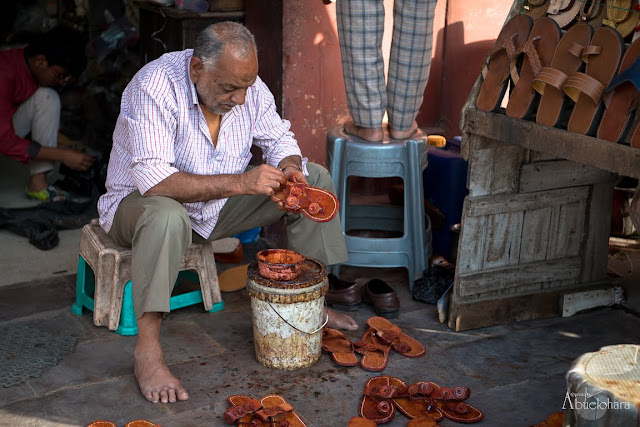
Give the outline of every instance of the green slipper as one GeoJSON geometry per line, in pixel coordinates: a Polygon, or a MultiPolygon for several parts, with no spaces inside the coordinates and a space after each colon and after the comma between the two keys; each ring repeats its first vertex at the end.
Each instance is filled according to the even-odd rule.
{"type": "Polygon", "coordinates": [[[32,199],[37,200],[44,202],[53,202],[64,201],[68,199],[69,195],[67,192],[52,185],[47,186],[49,187],[39,191],[29,191],[27,188],[25,191],[27,196],[32,199]]]}

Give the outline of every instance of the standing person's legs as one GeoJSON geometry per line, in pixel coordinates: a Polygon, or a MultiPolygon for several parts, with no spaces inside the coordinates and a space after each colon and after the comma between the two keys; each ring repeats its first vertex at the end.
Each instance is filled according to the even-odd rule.
{"type": "Polygon", "coordinates": [[[336,3],[337,23],[348,108],[355,122],[345,124],[345,131],[367,140],[374,141],[381,140],[383,135],[381,127],[384,114],[387,104],[387,97],[385,89],[384,64],[382,53],[382,41],[384,29],[384,4],[382,0],[341,0],[336,3]]]}
{"type": "Polygon", "coordinates": [[[387,88],[388,98],[388,110],[390,134],[394,138],[403,139],[410,137],[417,129],[416,117],[423,100],[424,91],[428,80],[431,62],[433,24],[436,0],[394,0],[394,26],[390,56],[387,88]]]}
{"type": "MultiPolygon", "coordinates": [[[[60,97],[54,89],[41,87],[17,109],[12,118],[14,129],[18,136],[24,137],[31,132],[31,139],[47,147],[56,147],[60,120],[61,108],[60,97]]],[[[27,191],[34,192],[41,191],[47,187],[45,174],[54,168],[54,163],[50,161],[35,161],[30,162],[30,178],[27,191]]]]}
{"type": "Polygon", "coordinates": [[[182,258],[191,241],[191,230],[190,221],[186,211],[182,204],[170,198],[158,196],[145,198],[136,191],[121,201],[115,216],[109,235],[120,245],[132,247],[132,259],[131,263],[133,300],[138,329],[138,340],[134,351],[135,365],[135,373],[142,394],[150,401],[165,403],[188,399],[188,394],[179,381],[170,371],[165,362],[159,336],[163,313],[169,312],[170,298],[182,258]]]}

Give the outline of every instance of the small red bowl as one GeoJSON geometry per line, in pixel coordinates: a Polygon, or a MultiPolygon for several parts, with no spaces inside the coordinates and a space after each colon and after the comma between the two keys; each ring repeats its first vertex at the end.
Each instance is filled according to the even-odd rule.
{"type": "Polygon", "coordinates": [[[257,262],[260,275],[268,279],[282,281],[287,281],[295,279],[300,273],[305,258],[300,254],[294,251],[285,249],[266,249],[257,253],[257,262]]]}

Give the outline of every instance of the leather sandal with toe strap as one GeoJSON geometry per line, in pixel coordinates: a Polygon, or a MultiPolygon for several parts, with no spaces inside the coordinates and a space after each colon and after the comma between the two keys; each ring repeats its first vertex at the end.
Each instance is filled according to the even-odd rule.
{"type": "Polygon", "coordinates": [[[362,400],[360,405],[359,412],[360,416],[374,421],[378,424],[386,423],[394,418],[396,411],[391,399],[397,391],[397,388],[390,386],[389,376],[381,376],[371,378],[366,382],[362,400]]]}
{"type": "Polygon", "coordinates": [[[576,103],[567,124],[567,129],[572,132],[584,135],[593,135],[596,131],[603,108],[601,101],[606,88],[616,74],[624,49],[624,41],[616,31],[607,26],[603,26],[594,33],[589,46],[583,49],[582,57],[586,64],[585,73],[577,72],[568,78],[562,89],[576,103]]]}
{"type": "Polygon", "coordinates": [[[512,18],[504,25],[493,46],[489,51],[482,65],[481,72],[483,79],[476,103],[478,109],[484,111],[498,111],[505,93],[509,79],[511,65],[517,54],[527,42],[533,22],[530,16],[520,14],[512,18]]]}
{"type": "Polygon", "coordinates": [[[431,402],[430,397],[436,388],[431,382],[420,382],[407,386],[405,382],[398,378],[394,377],[390,377],[390,384],[398,388],[398,392],[395,395],[392,400],[398,410],[411,419],[421,419],[428,418],[438,422],[444,418],[444,414],[440,411],[436,405],[431,402]]]}
{"type": "Polygon", "coordinates": [[[359,363],[354,351],[354,345],[343,333],[335,329],[325,326],[322,331],[322,349],[325,351],[330,353],[332,359],[337,365],[349,367],[358,365],[359,363]]]}
{"type": "Polygon", "coordinates": [[[245,396],[238,395],[228,396],[228,401],[232,406],[224,414],[224,419],[228,424],[245,423],[249,423],[254,418],[254,414],[263,407],[258,400],[245,396]]]}
{"type": "Polygon", "coordinates": [[[389,344],[383,342],[375,336],[375,329],[369,328],[364,334],[362,338],[354,343],[355,351],[363,355],[359,365],[364,369],[369,371],[378,372],[382,371],[386,368],[391,347],[389,344]]]}
{"type": "Polygon", "coordinates": [[[367,323],[369,327],[375,330],[375,337],[381,342],[389,345],[398,353],[409,358],[416,358],[424,356],[426,351],[423,345],[419,342],[406,334],[398,327],[383,317],[376,316],[368,319],[367,323]]]}
{"type": "Polygon", "coordinates": [[[296,213],[300,212],[310,219],[317,222],[327,222],[334,218],[338,212],[339,203],[335,195],[326,190],[297,182],[287,181],[288,182],[271,196],[272,201],[282,202],[284,210],[296,213]]]}
{"type": "Polygon", "coordinates": [[[563,28],[569,25],[577,16],[580,10],[581,4],[586,0],[551,0],[547,12],[549,17],[557,22],[560,27],[563,28]]]}

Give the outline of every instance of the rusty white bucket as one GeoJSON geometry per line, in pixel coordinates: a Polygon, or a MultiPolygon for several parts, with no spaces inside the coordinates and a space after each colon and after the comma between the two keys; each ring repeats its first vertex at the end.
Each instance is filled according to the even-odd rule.
{"type": "Polygon", "coordinates": [[[261,277],[256,262],[249,266],[247,286],[251,299],[255,353],[257,361],[267,367],[288,370],[292,370],[310,366],[317,362],[321,354],[321,331],[327,321],[324,311],[324,298],[328,288],[327,271],[323,264],[313,258],[305,258],[300,274],[293,280],[279,281],[261,277]]]}

